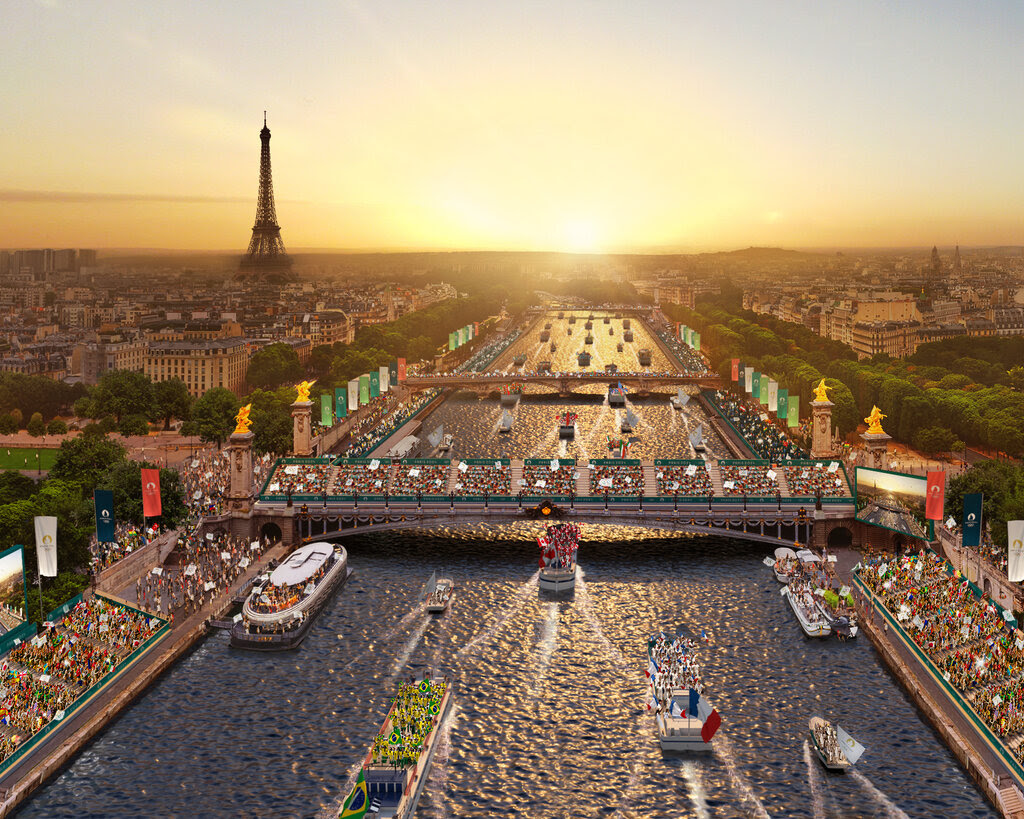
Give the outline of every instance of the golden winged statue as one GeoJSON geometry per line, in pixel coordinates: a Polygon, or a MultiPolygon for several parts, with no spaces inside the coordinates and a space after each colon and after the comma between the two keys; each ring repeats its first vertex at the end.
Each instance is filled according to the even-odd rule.
{"type": "Polygon", "coordinates": [[[868,425],[867,434],[885,434],[880,421],[888,416],[883,414],[877,406],[873,406],[871,413],[864,420],[868,425]]]}
{"type": "Polygon", "coordinates": [[[251,421],[250,419],[251,403],[241,407],[235,417],[236,423],[235,434],[244,434],[250,432],[251,421]]]}
{"type": "Polygon", "coordinates": [[[306,402],[310,401],[310,389],[317,381],[305,381],[305,380],[295,386],[297,393],[297,402],[306,402]]]}
{"type": "Polygon", "coordinates": [[[825,383],[825,379],[823,378],[814,390],[814,401],[827,402],[829,399],[827,392],[829,388],[825,383]]]}

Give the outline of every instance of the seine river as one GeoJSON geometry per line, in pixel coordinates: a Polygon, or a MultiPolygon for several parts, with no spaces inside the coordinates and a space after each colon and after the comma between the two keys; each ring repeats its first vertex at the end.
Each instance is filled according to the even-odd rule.
{"type": "Polygon", "coordinates": [[[812,642],[803,637],[770,572],[761,563],[764,546],[710,537],[641,537],[636,531],[585,526],[580,554],[585,580],[568,600],[547,600],[536,590],[536,529],[525,523],[519,528],[369,535],[345,540],[355,573],[297,651],[266,656],[230,649],[225,633],[214,633],[154,686],[21,811],[20,817],[310,817],[335,815],[401,678],[428,664],[449,671],[457,681],[457,694],[417,816],[718,817],[993,816],[986,802],[883,667],[867,640],[812,642]],[[652,719],[641,708],[646,637],[658,630],[711,633],[714,645],[701,647],[710,699],[724,719],[711,755],[662,755],[652,719]],[[805,740],[807,719],[817,713],[836,720],[867,747],[855,773],[829,776],[809,754],[805,740]],[[419,594],[432,569],[456,578],[457,594],[449,612],[433,618],[419,610],[419,594]]]}

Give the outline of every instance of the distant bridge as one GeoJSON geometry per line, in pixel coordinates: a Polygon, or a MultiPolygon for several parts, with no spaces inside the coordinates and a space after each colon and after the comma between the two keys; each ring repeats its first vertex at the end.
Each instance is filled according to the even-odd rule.
{"type": "Polygon", "coordinates": [[[513,371],[505,374],[469,373],[410,376],[402,383],[411,390],[433,387],[443,387],[469,389],[488,387],[498,388],[513,382],[524,384],[538,384],[552,387],[561,394],[570,394],[575,385],[590,384],[608,385],[613,380],[643,392],[656,388],[692,385],[711,389],[720,388],[723,383],[721,377],[713,373],[700,374],[692,373],[631,373],[627,372],[519,373],[513,371]]]}
{"type": "Polygon", "coordinates": [[[539,525],[561,522],[615,525],[702,535],[715,535],[764,543],[770,546],[789,546],[813,543],[815,524],[826,524],[826,528],[852,524],[853,502],[816,509],[814,505],[791,500],[760,502],[717,499],[713,501],[652,503],[650,499],[586,499],[547,501],[548,515],[542,513],[546,503],[535,497],[521,500],[430,500],[397,502],[381,500],[296,504],[292,506],[261,501],[254,508],[253,522],[281,533],[287,543],[325,539],[330,540],[369,533],[407,529],[450,528],[454,526],[532,523],[539,525]]]}

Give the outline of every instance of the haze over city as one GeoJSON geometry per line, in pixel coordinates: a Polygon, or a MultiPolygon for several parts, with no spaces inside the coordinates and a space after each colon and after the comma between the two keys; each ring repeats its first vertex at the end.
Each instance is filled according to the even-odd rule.
{"type": "Polygon", "coordinates": [[[702,250],[764,245],[792,247],[978,245],[1018,244],[1024,189],[1017,137],[1024,128],[1018,52],[1024,14],[1020,3],[839,4],[693,3],[314,3],[296,13],[272,3],[152,4],[109,2],[97,6],[44,0],[7,9],[0,44],[8,121],[0,136],[1,197],[6,245],[243,250],[253,218],[259,130],[265,108],[271,129],[278,212],[288,249],[457,249],[645,252],[702,250]]]}

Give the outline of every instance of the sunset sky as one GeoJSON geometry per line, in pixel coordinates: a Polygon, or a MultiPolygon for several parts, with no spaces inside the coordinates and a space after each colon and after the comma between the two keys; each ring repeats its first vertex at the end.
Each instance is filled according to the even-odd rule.
{"type": "Polygon", "coordinates": [[[268,109],[277,210],[286,247],[356,249],[706,250],[762,245],[793,247],[1024,244],[1024,71],[1021,67],[1024,3],[1018,2],[632,2],[395,2],[391,0],[287,3],[38,1],[8,4],[0,31],[0,82],[5,111],[0,143],[0,247],[133,247],[244,250],[255,213],[262,111],[268,109]]]}

